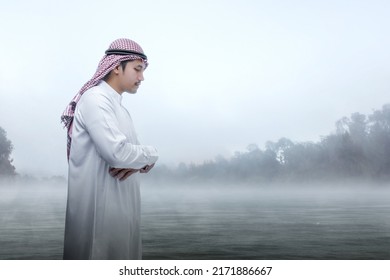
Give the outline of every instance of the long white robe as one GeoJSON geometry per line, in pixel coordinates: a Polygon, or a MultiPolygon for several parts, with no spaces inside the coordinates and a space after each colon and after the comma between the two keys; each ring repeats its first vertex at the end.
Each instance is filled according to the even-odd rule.
{"type": "Polygon", "coordinates": [[[109,167],[139,169],[147,165],[155,163],[158,157],[156,149],[151,146],[144,146],[139,144],[129,112],[121,105],[122,96],[109,86],[106,82],[102,81],[99,85],[92,88],[84,93],[77,105],[73,125],[72,142],[69,161],[68,194],[65,229],[64,252],[64,259],[140,259],[142,254],[140,228],[140,194],[138,173],[134,174],[122,181],[112,177],[109,173],[109,167]]]}

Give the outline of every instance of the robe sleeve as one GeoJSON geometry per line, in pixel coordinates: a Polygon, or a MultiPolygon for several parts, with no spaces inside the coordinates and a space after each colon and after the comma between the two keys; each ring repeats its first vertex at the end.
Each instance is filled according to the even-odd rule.
{"type": "Polygon", "coordinates": [[[128,168],[139,169],[147,165],[150,165],[156,162],[158,158],[157,150],[153,146],[138,145],[130,143],[124,134],[120,131],[118,122],[115,115],[113,105],[107,97],[99,95],[87,98],[84,103],[83,101],[82,108],[78,112],[84,126],[86,130],[89,134],[95,146],[97,151],[101,156],[111,167],[120,168],[128,168]]]}

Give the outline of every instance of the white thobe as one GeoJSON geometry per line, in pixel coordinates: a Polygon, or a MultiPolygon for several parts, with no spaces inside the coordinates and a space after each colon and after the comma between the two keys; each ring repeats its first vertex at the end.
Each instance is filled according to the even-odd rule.
{"type": "Polygon", "coordinates": [[[126,109],[121,105],[122,96],[109,86],[106,82],[102,81],[99,85],[90,89],[83,94],[77,105],[73,122],[72,141],[69,160],[68,193],[65,228],[64,259],[140,259],[142,254],[140,228],[140,194],[138,173],[134,174],[122,181],[113,177],[109,173],[109,167],[139,169],[145,166],[155,163],[158,157],[156,149],[151,146],[140,145],[137,138],[130,115],[126,109]]]}

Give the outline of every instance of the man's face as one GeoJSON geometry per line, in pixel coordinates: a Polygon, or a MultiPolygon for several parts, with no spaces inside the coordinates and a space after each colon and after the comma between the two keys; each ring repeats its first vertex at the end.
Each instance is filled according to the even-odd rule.
{"type": "Polygon", "coordinates": [[[144,79],[143,73],[145,69],[145,63],[141,60],[136,60],[132,61],[129,61],[126,65],[124,72],[121,66],[120,69],[119,76],[119,80],[121,89],[124,92],[132,93],[136,93],[141,83],[144,79]]]}

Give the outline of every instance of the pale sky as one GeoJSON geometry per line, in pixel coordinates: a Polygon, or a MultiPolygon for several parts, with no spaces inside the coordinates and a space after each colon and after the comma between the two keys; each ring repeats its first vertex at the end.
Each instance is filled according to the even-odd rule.
{"type": "Polygon", "coordinates": [[[294,141],[318,141],[321,136],[331,133],[337,120],[354,112],[368,114],[390,102],[390,1],[382,0],[353,1],[341,0],[313,1],[293,0],[287,1],[244,0],[226,1],[198,0],[132,1],[124,0],[98,1],[0,0],[0,62],[0,124],[6,131],[15,148],[12,156],[18,172],[46,176],[67,174],[66,147],[66,132],[60,123],[60,115],[70,100],[93,74],[106,49],[113,40],[124,37],[137,41],[148,56],[150,65],[145,74],[145,80],[136,95],[125,94],[123,101],[133,118],[141,143],[156,146],[160,153],[159,162],[174,165],[182,161],[188,163],[214,159],[218,154],[229,157],[236,151],[245,151],[247,145],[254,142],[262,149],[266,141],[286,137],[294,141]]]}

